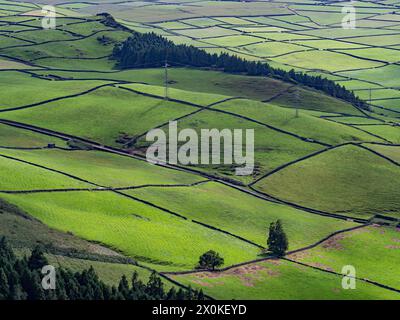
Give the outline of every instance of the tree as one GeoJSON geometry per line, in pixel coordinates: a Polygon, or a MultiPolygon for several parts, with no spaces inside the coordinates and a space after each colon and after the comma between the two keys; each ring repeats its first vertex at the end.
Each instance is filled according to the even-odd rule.
{"type": "Polygon", "coordinates": [[[6,300],[9,296],[10,292],[9,291],[9,287],[8,280],[4,271],[3,268],[0,267],[0,300],[6,300]]]}
{"type": "Polygon", "coordinates": [[[28,261],[28,265],[31,270],[39,270],[43,268],[43,266],[48,265],[48,262],[44,255],[42,248],[40,246],[36,246],[32,252],[30,257],[28,261]]]}
{"type": "Polygon", "coordinates": [[[215,270],[215,268],[220,266],[224,264],[224,259],[216,252],[212,250],[209,250],[201,256],[200,257],[199,261],[198,268],[215,270]]]}
{"type": "Polygon", "coordinates": [[[267,243],[269,251],[278,256],[284,256],[288,248],[288,240],[282,226],[281,220],[277,220],[276,222],[272,222],[269,227],[269,231],[267,243]]]}
{"type": "Polygon", "coordinates": [[[158,300],[163,299],[165,294],[163,284],[161,280],[157,275],[158,274],[154,271],[153,271],[150,276],[149,280],[146,287],[146,293],[151,296],[158,300]]]}
{"type": "Polygon", "coordinates": [[[126,299],[129,297],[129,285],[127,279],[125,275],[123,275],[119,283],[118,288],[119,293],[126,299]]]}

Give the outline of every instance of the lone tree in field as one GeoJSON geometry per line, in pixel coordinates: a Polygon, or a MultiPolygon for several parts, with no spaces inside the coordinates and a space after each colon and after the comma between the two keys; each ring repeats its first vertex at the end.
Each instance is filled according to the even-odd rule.
{"type": "Polygon", "coordinates": [[[272,222],[270,225],[269,230],[268,241],[267,239],[268,250],[271,252],[275,255],[280,256],[284,256],[286,251],[288,248],[288,240],[286,235],[283,229],[282,224],[280,220],[275,221],[277,222],[272,222]]]}
{"type": "Polygon", "coordinates": [[[212,250],[207,251],[207,252],[200,256],[199,263],[197,267],[201,269],[208,269],[215,270],[215,268],[220,266],[224,264],[224,259],[216,252],[212,250]]]}

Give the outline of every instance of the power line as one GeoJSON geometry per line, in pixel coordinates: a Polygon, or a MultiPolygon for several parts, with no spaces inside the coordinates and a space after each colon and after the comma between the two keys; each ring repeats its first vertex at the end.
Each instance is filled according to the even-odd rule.
{"type": "Polygon", "coordinates": [[[168,90],[168,63],[166,58],[164,68],[165,70],[164,74],[165,76],[165,80],[164,78],[165,84],[165,100],[168,100],[169,99],[168,90]]]}

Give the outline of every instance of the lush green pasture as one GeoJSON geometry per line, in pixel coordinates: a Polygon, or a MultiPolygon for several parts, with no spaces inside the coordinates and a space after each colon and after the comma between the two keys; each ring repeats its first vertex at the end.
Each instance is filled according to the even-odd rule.
{"type": "MultiPolygon", "coordinates": [[[[143,268],[128,264],[122,264],[127,260],[116,252],[94,243],[89,242],[66,233],[60,232],[50,228],[36,220],[26,216],[16,208],[12,208],[0,198],[0,235],[5,236],[18,256],[25,256],[30,254],[33,247],[40,243],[43,246],[50,251],[47,255],[49,262],[55,266],[61,266],[76,271],[81,271],[93,266],[101,279],[111,285],[117,285],[122,275],[125,274],[129,279],[134,271],[138,272],[139,276],[143,281],[147,282],[150,272],[143,268]],[[57,256],[53,252],[58,252],[57,256]]],[[[163,282],[169,287],[170,283],[167,281],[163,282]]]]}
{"type": "Polygon", "coordinates": [[[306,41],[296,41],[296,44],[299,44],[311,47],[317,49],[321,50],[330,49],[346,49],[361,48],[366,46],[351,43],[332,40],[308,40],[306,41]]]}
{"type": "Polygon", "coordinates": [[[397,113],[396,117],[399,118],[400,118],[400,98],[397,98],[395,99],[377,100],[373,101],[373,104],[376,105],[389,109],[396,111],[397,111],[397,113]]]}
{"type": "Polygon", "coordinates": [[[11,37],[7,35],[1,35],[0,38],[0,48],[4,48],[6,47],[24,44],[29,44],[29,42],[11,37]]]}
{"type": "MultiPolygon", "coordinates": [[[[29,40],[38,43],[49,41],[53,41],[74,40],[79,39],[79,38],[59,29],[33,29],[35,30],[30,30],[22,32],[19,32],[15,35],[19,38],[26,40],[29,40]]],[[[20,54],[22,54],[23,50],[21,47],[20,54]]]]}
{"type": "MultiPolygon", "coordinates": [[[[193,69],[181,68],[170,68],[169,73],[170,87],[188,91],[201,92],[209,94],[217,94],[229,96],[241,96],[257,100],[265,100],[270,98],[288,88],[290,84],[278,80],[262,77],[251,77],[212,71],[205,71],[193,69]]],[[[135,70],[127,70],[116,72],[83,72],[61,71],[35,71],[37,74],[46,75],[52,74],[64,77],[78,79],[97,79],[118,80],[144,82],[154,85],[162,86],[164,79],[164,69],[139,69],[135,70]]],[[[308,103],[314,105],[317,101],[320,109],[326,104],[320,102],[326,96],[318,94],[314,101],[308,103]]],[[[345,104],[335,99],[330,99],[332,104],[339,106],[345,104]]]]}
{"type": "Polygon", "coordinates": [[[257,299],[276,300],[281,299],[322,300],[326,299],[339,300],[355,300],[360,299],[364,300],[373,299],[399,299],[400,295],[396,293],[359,281],[357,283],[357,290],[344,290],[341,285],[342,277],[292,263],[287,261],[279,260],[267,260],[267,261],[235,268],[224,272],[218,273],[202,272],[185,275],[173,276],[174,279],[187,285],[198,288],[202,288],[204,292],[218,299],[257,299]]]}
{"type": "Polygon", "coordinates": [[[376,138],[350,127],[332,122],[327,122],[324,120],[308,114],[307,111],[300,111],[297,118],[295,112],[286,108],[281,108],[271,104],[267,104],[249,100],[233,100],[215,106],[214,109],[224,110],[251,118],[256,120],[307,138],[311,138],[318,141],[332,145],[352,141],[367,141],[376,140],[376,138]]]}
{"type": "Polygon", "coordinates": [[[335,28],[329,28],[311,29],[297,32],[301,34],[316,36],[326,38],[336,39],[337,38],[341,39],[346,38],[351,38],[363,36],[373,37],[374,36],[389,34],[393,34],[394,32],[390,30],[380,29],[364,28],[346,29],[339,27],[335,28]]]}
{"type": "Polygon", "coordinates": [[[263,43],[250,45],[240,48],[241,51],[255,55],[259,57],[272,57],[287,54],[298,51],[311,50],[305,47],[293,44],[281,42],[274,41],[272,42],[265,42],[263,43]]]}
{"type": "Polygon", "coordinates": [[[275,97],[270,102],[279,106],[286,107],[303,109],[312,110],[330,113],[337,113],[351,115],[363,115],[362,112],[350,104],[321,93],[317,91],[313,90],[308,90],[302,87],[297,86],[290,88],[282,94],[275,97]]]}
{"type": "Polygon", "coordinates": [[[117,140],[123,132],[133,136],[141,134],[167,121],[197,110],[193,107],[163,100],[148,97],[112,87],[103,88],[82,96],[44,104],[38,107],[3,113],[3,118],[11,119],[70,134],[95,140],[104,144],[118,146],[117,140]]]}
{"type": "Polygon", "coordinates": [[[214,45],[225,47],[234,47],[251,44],[252,43],[258,42],[261,40],[258,38],[249,36],[241,35],[237,35],[233,36],[229,36],[216,38],[211,38],[204,40],[207,43],[214,45]]]}
{"type": "Polygon", "coordinates": [[[35,65],[39,66],[43,68],[47,68],[54,69],[52,68],[67,70],[76,70],[83,71],[88,70],[109,71],[115,68],[115,61],[111,60],[107,57],[101,58],[78,58],[74,57],[70,58],[54,57],[45,58],[35,61],[35,65]]]}
{"type": "Polygon", "coordinates": [[[370,280],[399,289],[400,287],[400,281],[397,270],[400,245],[400,229],[390,228],[375,226],[368,227],[337,235],[313,249],[291,255],[288,258],[311,265],[340,273],[343,266],[347,265],[351,265],[355,267],[357,277],[370,280]]]}
{"type": "MultiPolygon", "coordinates": [[[[255,169],[252,176],[236,176],[234,170],[234,166],[221,164],[196,166],[197,169],[241,180],[245,182],[250,182],[256,177],[290,161],[294,160],[323,148],[323,146],[314,143],[306,142],[300,139],[284,133],[279,132],[254,122],[235,116],[212,111],[205,110],[193,115],[178,121],[178,130],[189,128],[195,129],[200,138],[202,129],[216,129],[220,130],[227,129],[242,129],[244,133],[243,138],[244,143],[246,129],[253,129],[255,138],[254,147],[255,169]]],[[[144,140],[142,138],[138,146],[143,144],[144,140]]],[[[168,129],[165,125],[164,131],[168,133],[168,129]]]]}
{"type": "MultiPolygon", "coordinates": [[[[10,56],[35,63],[35,59],[58,57],[66,59],[67,58],[93,58],[107,56],[111,55],[113,49],[116,42],[125,40],[129,35],[129,33],[118,31],[110,32],[111,31],[100,32],[82,39],[77,38],[75,41],[59,41],[42,44],[33,45],[21,47],[17,47],[5,49],[3,51],[10,56]],[[101,43],[97,38],[104,36],[106,36],[110,41],[106,44],[101,43]]],[[[36,60],[39,65],[43,64],[41,60],[36,60]]],[[[39,33],[42,31],[37,31],[35,32],[39,33]]]]}
{"type": "Polygon", "coordinates": [[[356,116],[350,117],[342,116],[338,117],[337,116],[328,118],[326,118],[340,123],[347,124],[363,124],[361,125],[368,124],[383,124],[384,122],[378,119],[374,119],[366,117],[360,117],[356,116]]]}
{"type": "Polygon", "coordinates": [[[323,217],[298,210],[290,207],[259,199],[236,190],[213,182],[209,182],[192,187],[177,187],[171,188],[155,187],[138,189],[125,192],[141,199],[146,200],[184,215],[189,218],[214,226],[252,241],[262,246],[266,246],[266,230],[271,222],[281,219],[288,234],[290,249],[295,249],[309,245],[337,230],[348,228],[355,225],[349,222],[323,217]]]}
{"type": "Polygon", "coordinates": [[[28,69],[33,69],[35,68],[31,66],[23,63],[9,60],[1,59],[0,60],[0,69],[2,72],[6,72],[2,70],[11,70],[28,69]]]}
{"type": "Polygon", "coordinates": [[[288,64],[292,66],[308,69],[319,70],[324,70],[332,72],[345,71],[343,70],[364,69],[373,68],[384,65],[380,62],[370,61],[357,58],[334,52],[314,50],[316,51],[297,52],[271,59],[280,63],[288,64]]]}
{"type": "Polygon", "coordinates": [[[112,31],[114,30],[108,27],[98,21],[90,21],[86,22],[83,19],[81,23],[65,24],[61,25],[60,29],[65,30],[84,36],[88,36],[93,34],[96,33],[100,36],[103,34],[97,32],[101,31],[112,31]]]}
{"type": "Polygon", "coordinates": [[[60,139],[36,133],[30,131],[26,131],[9,126],[1,124],[0,127],[0,146],[11,147],[22,147],[26,148],[37,147],[46,147],[49,143],[53,143],[60,147],[66,147],[66,142],[60,139]]]}
{"type": "Polygon", "coordinates": [[[94,151],[65,151],[52,149],[50,150],[36,150],[32,151],[24,150],[1,150],[1,153],[38,164],[74,175],[93,183],[109,187],[120,187],[137,186],[149,184],[171,185],[178,184],[190,184],[204,180],[204,178],[194,175],[178,171],[152,165],[143,160],[137,160],[133,158],[116,155],[104,152],[94,151]]]}
{"type": "Polygon", "coordinates": [[[358,37],[350,38],[346,39],[346,40],[357,43],[366,45],[379,46],[387,46],[399,44],[400,46],[400,40],[398,36],[388,35],[377,35],[379,36],[362,37],[358,37]]]}
{"type": "Polygon", "coordinates": [[[238,31],[230,30],[216,26],[215,27],[203,28],[197,28],[181,30],[175,30],[175,32],[180,34],[184,36],[186,36],[197,39],[201,39],[226,36],[231,36],[240,34],[238,31]]]}
{"type": "Polygon", "coordinates": [[[6,195],[2,197],[18,206],[51,227],[63,231],[68,231],[87,240],[97,241],[119,250],[126,255],[137,259],[154,263],[160,268],[166,267],[176,269],[190,269],[195,266],[200,255],[210,249],[218,251],[225,259],[225,264],[227,265],[253,259],[258,255],[259,249],[235,238],[177,217],[134,200],[109,192],[67,192],[63,193],[29,194],[21,195],[6,195]]]}
{"type": "Polygon", "coordinates": [[[395,161],[399,163],[400,165],[400,146],[383,145],[373,144],[366,144],[367,147],[374,150],[395,161]]]}
{"type": "Polygon", "coordinates": [[[343,50],[341,52],[350,54],[355,55],[359,57],[369,59],[394,63],[400,61],[400,52],[397,50],[388,49],[382,48],[369,48],[365,49],[361,49],[343,50]]]}
{"type": "Polygon", "coordinates": [[[374,90],[363,90],[357,91],[357,95],[361,98],[367,100],[369,100],[371,93],[371,99],[377,99],[400,98],[400,90],[388,89],[376,89],[374,90]]]}
{"type": "Polygon", "coordinates": [[[2,157],[3,154],[0,148],[0,161],[1,165],[0,170],[1,177],[0,186],[0,190],[26,190],[43,189],[66,188],[85,188],[90,187],[90,185],[53,172],[14,160],[2,157]]]}
{"type": "Polygon", "coordinates": [[[364,126],[360,126],[362,129],[384,138],[391,142],[396,144],[400,144],[400,127],[396,126],[386,125],[368,125],[364,126]]]}
{"type": "Polygon", "coordinates": [[[369,217],[375,214],[385,214],[398,216],[400,212],[400,205],[398,197],[393,196],[399,188],[400,167],[396,166],[388,161],[366,150],[353,146],[345,146],[318,155],[285,168],[262,180],[255,185],[259,189],[279,198],[317,209],[353,216],[369,217]]]}
{"type": "Polygon", "coordinates": [[[386,65],[386,66],[364,70],[359,70],[343,72],[339,73],[341,75],[347,76],[358,79],[378,83],[387,86],[394,86],[392,87],[398,86],[398,77],[400,73],[400,65],[386,65]]]}
{"type": "Polygon", "coordinates": [[[21,72],[11,71],[2,71],[0,74],[0,87],[1,93],[0,110],[3,109],[16,107],[33,104],[55,98],[77,94],[83,92],[100,85],[108,83],[107,82],[94,80],[84,81],[52,81],[40,79],[21,72]],[[23,94],[21,94],[21,88],[23,88],[23,94]]]}
{"type": "MultiPolygon", "coordinates": [[[[230,98],[227,96],[220,95],[214,94],[210,94],[192,91],[186,91],[178,89],[172,88],[168,88],[168,98],[175,99],[202,106],[206,106],[230,98]]],[[[128,84],[126,85],[120,85],[120,87],[132,89],[143,93],[155,95],[164,99],[165,95],[165,87],[157,86],[153,86],[141,84],[128,84]]]]}

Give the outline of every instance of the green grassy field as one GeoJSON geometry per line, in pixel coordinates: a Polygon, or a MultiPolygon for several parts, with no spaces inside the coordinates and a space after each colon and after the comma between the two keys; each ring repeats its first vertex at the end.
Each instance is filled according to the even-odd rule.
{"type": "MultiPolygon", "coordinates": [[[[42,30],[40,7],[32,0],[27,3],[0,1],[0,120],[12,120],[78,137],[69,142],[27,129],[0,124],[0,236],[5,235],[20,254],[28,252],[37,244],[45,245],[50,262],[77,271],[93,266],[103,281],[115,285],[123,273],[129,277],[136,270],[145,282],[150,271],[140,266],[147,266],[160,272],[193,270],[201,254],[212,249],[225,258],[224,268],[244,261],[248,264],[219,272],[202,272],[170,276],[181,284],[193,286],[218,299],[400,299],[398,293],[358,280],[356,290],[342,290],[341,275],[325,272],[331,270],[340,273],[342,265],[351,264],[356,267],[357,276],[400,289],[396,260],[399,248],[398,229],[374,225],[336,235],[316,246],[288,257],[309,265],[303,266],[287,260],[251,261],[265,256],[268,225],[280,218],[289,239],[289,250],[300,249],[318,242],[335,232],[359,225],[350,218],[368,219],[376,215],[399,218],[400,206],[398,195],[400,176],[399,82],[400,17],[393,3],[352,3],[357,9],[357,29],[345,30],[341,27],[341,5],[330,3],[319,5],[309,0],[300,4],[293,1],[281,2],[178,1],[174,3],[139,1],[78,2],[68,1],[58,6],[57,29],[42,30]],[[162,34],[175,43],[193,45],[212,53],[226,52],[248,60],[266,62],[276,68],[299,71],[331,79],[371,103],[370,110],[364,110],[314,89],[280,78],[254,77],[211,70],[171,66],[168,70],[169,100],[165,98],[165,68],[120,70],[111,56],[114,46],[129,37],[130,31],[115,28],[98,12],[109,12],[118,21],[132,30],[162,34]],[[176,118],[180,129],[253,129],[255,133],[255,170],[251,176],[235,176],[235,165],[208,165],[190,166],[203,174],[152,165],[142,159],[148,145],[143,136],[156,126],[167,130],[167,122],[176,118]],[[81,137],[137,155],[132,157],[94,150],[78,142],[81,137]],[[342,214],[350,219],[329,218],[329,213],[342,214]],[[91,189],[78,191],[52,191],[66,188],[91,189]],[[312,209],[326,211],[328,216],[317,215],[312,209]],[[49,143],[63,148],[48,148],[49,143]],[[82,150],[64,150],[72,146],[82,150]]],[[[386,219],[373,219],[378,224],[386,219]]]]}
{"type": "Polygon", "coordinates": [[[43,171],[43,169],[13,160],[8,159],[3,157],[3,155],[0,151],[1,174],[2,178],[0,182],[0,190],[22,190],[45,189],[81,188],[90,187],[86,183],[77,181],[53,172],[47,171],[43,171]]]}
{"type": "Polygon", "coordinates": [[[200,255],[208,250],[213,249],[221,253],[224,257],[227,265],[257,258],[258,248],[228,235],[206,228],[144,204],[140,202],[120,196],[110,192],[69,192],[67,193],[54,193],[11,195],[2,195],[3,198],[18,206],[51,227],[66,232],[70,232],[79,237],[89,240],[104,243],[139,261],[147,261],[158,265],[158,269],[177,270],[194,268],[200,255]]]}
{"type": "Polygon", "coordinates": [[[168,101],[151,98],[121,89],[110,87],[105,87],[81,96],[47,103],[37,107],[14,111],[2,114],[3,118],[27,123],[91,139],[107,145],[119,145],[116,141],[122,132],[132,136],[139,135],[167,121],[195,111],[195,107],[168,101]]]}
{"type": "Polygon", "coordinates": [[[0,110],[5,109],[19,107],[33,104],[52,99],[81,93],[96,87],[107,83],[108,82],[92,80],[84,81],[47,81],[36,78],[24,73],[12,71],[0,72],[0,86],[2,93],[2,99],[0,105],[0,110]],[[20,88],[24,87],[24,94],[20,95],[20,88]]]}
{"type": "Polygon", "coordinates": [[[254,187],[279,198],[317,209],[353,216],[369,217],[375,214],[382,213],[399,217],[400,206],[397,198],[392,195],[398,187],[400,168],[386,160],[364,149],[354,146],[344,146],[318,155],[289,166],[258,182],[254,187]]]}
{"type": "Polygon", "coordinates": [[[386,146],[382,145],[368,144],[368,148],[372,149],[397,162],[400,163],[400,147],[398,146],[389,146],[391,145],[386,146]]]}
{"type": "Polygon", "coordinates": [[[367,227],[338,235],[325,242],[313,249],[288,256],[290,259],[298,261],[324,269],[331,270],[340,273],[343,266],[351,264],[355,267],[357,277],[374,281],[396,288],[400,288],[400,280],[395,276],[400,238],[398,229],[375,226],[369,226],[367,227]],[[382,272],[376,272],[376,270],[382,270],[382,272]]]}
{"type": "MultiPolygon", "coordinates": [[[[136,271],[144,282],[146,283],[151,272],[144,268],[127,263],[126,259],[119,253],[101,245],[83,240],[69,233],[65,233],[51,229],[37,220],[30,218],[18,208],[12,207],[8,204],[0,200],[0,232],[2,236],[6,236],[8,241],[14,249],[18,256],[24,256],[29,255],[35,245],[39,244],[47,248],[48,252],[46,256],[49,261],[52,265],[70,269],[74,271],[81,271],[93,266],[102,281],[110,285],[117,285],[122,275],[126,275],[128,279],[131,277],[132,273],[136,271]]],[[[171,287],[171,283],[163,280],[167,288],[171,287]]]]}
{"type": "Polygon", "coordinates": [[[48,136],[28,131],[21,130],[13,127],[1,124],[0,127],[0,146],[5,147],[20,147],[24,148],[40,147],[44,147],[51,143],[56,145],[60,147],[66,147],[66,142],[63,140],[48,136]]]}
{"type": "Polygon", "coordinates": [[[122,187],[139,186],[148,184],[161,185],[192,184],[206,179],[204,178],[174,170],[154,166],[149,164],[143,160],[138,160],[128,157],[124,157],[107,153],[94,151],[84,151],[42,150],[11,150],[1,150],[2,154],[7,155],[53,169],[68,173],[96,184],[111,187],[122,187]],[[87,171],[88,166],[92,169],[87,171]]]}
{"type": "Polygon", "coordinates": [[[219,273],[197,273],[188,275],[174,276],[174,279],[183,283],[192,285],[193,287],[202,288],[206,293],[210,294],[219,299],[260,299],[277,300],[284,299],[295,300],[300,298],[306,300],[322,300],[326,299],[333,300],[337,299],[342,300],[399,299],[399,294],[395,292],[391,292],[359,281],[357,285],[357,290],[344,290],[341,286],[341,277],[291,263],[286,261],[278,260],[270,260],[263,262],[244,266],[219,273]]]}
{"type": "MultiPolygon", "coordinates": [[[[178,121],[178,130],[186,128],[191,128],[200,134],[200,129],[211,129],[215,128],[221,130],[225,128],[232,129],[253,129],[255,138],[254,147],[255,170],[252,176],[234,176],[235,172],[235,166],[225,165],[221,164],[196,166],[196,169],[215,174],[242,180],[249,183],[255,178],[263,173],[268,172],[285,163],[294,160],[323,148],[323,146],[313,143],[306,142],[301,139],[275,130],[254,122],[236,116],[205,110],[196,114],[178,121]]],[[[164,126],[163,130],[168,130],[164,126]]],[[[137,142],[141,145],[142,141],[137,142]]]]}
{"type": "Polygon", "coordinates": [[[217,227],[250,240],[262,246],[266,246],[266,240],[265,233],[269,224],[277,219],[281,219],[290,239],[290,249],[295,249],[309,245],[337,230],[345,229],[355,225],[349,222],[331,219],[315,215],[282,205],[254,198],[250,200],[250,196],[238,191],[213,182],[209,182],[195,187],[165,188],[146,188],[129,191],[127,193],[182,214],[191,219],[210,224],[217,227]],[[176,200],[172,203],[170,199],[176,200]]]}

